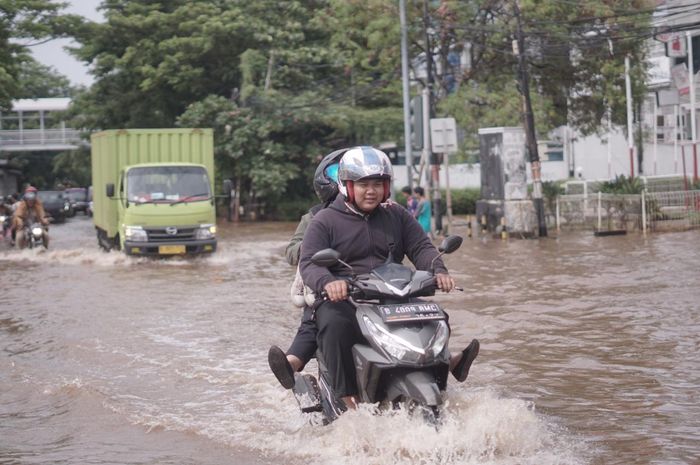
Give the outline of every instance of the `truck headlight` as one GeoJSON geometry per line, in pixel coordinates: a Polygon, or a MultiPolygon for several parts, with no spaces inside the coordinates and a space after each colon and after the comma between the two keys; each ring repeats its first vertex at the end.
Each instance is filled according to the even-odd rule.
{"type": "Polygon", "coordinates": [[[375,325],[367,315],[363,315],[363,320],[373,340],[387,353],[391,356],[402,361],[411,362],[417,362],[425,357],[425,350],[414,346],[406,341],[388,332],[383,328],[375,325]]]}
{"type": "Polygon", "coordinates": [[[195,234],[195,240],[202,240],[211,239],[215,237],[216,231],[216,226],[209,224],[205,224],[196,229],[195,234]]]}
{"type": "Polygon", "coordinates": [[[125,240],[137,242],[147,242],[148,238],[147,232],[140,226],[125,226],[125,240]]]}

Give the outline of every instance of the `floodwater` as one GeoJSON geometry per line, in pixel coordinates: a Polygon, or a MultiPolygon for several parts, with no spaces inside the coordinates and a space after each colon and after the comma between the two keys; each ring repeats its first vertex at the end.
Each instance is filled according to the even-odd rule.
{"type": "Polygon", "coordinates": [[[300,316],[289,302],[288,286],[294,274],[283,258],[283,250],[296,225],[289,223],[221,225],[220,251],[205,259],[144,260],[98,251],[89,219],[78,217],[53,227],[51,251],[16,251],[0,245],[0,464],[381,464],[572,464],[699,464],[700,448],[700,231],[639,236],[597,238],[586,232],[535,241],[470,239],[445,261],[465,292],[435,297],[450,311],[453,334],[450,346],[458,351],[476,336],[483,347],[465,384],[450,379],[444,424],[438,431],[400,412],[375,416],[368,407],[347,414],[328,427],[312,426],[301,416],[290,393],[281,388],[267,368],[266,355],[269,344],[288,345],[300,316]]]}

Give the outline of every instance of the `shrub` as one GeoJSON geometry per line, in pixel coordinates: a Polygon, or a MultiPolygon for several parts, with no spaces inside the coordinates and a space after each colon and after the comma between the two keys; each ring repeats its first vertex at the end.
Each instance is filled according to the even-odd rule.
{"type": "MultiPolygon", "coordinates": [[[[480,196],[480,188],[465,188],[463,189],[451,189],[452,213],[456,215],[468,215],[476,213],[476,203],[480,196]]],[[[441,212],[444,216],[446,213],[446,191],[442,189],[441,194],[442,198],[441,203],[441,212]]]]}
{"type": "Polygon", "coordinates": [[[268,220],[269,219],[284,221],[298,221],[304,214],[308,212],[309,208],[314,205],[314,199],[301,199],[298,198],[294,199],[285,199],[281,200],[275,205],[274,209],[270,209],[268,220]]]}

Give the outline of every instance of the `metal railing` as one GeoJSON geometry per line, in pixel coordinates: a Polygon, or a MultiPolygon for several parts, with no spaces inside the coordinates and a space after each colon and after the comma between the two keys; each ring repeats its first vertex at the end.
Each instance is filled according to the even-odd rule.
{"type": "Polygon", "coordinates": [[[652,231],[677,230],[700,228],[700,190],[687,191],[661,192],[648,193],[645,200],[648,221],[652,231]]]}
{"type": "Polygon", "coordinates": [[[0,130],[0,149],[5,150],[21,150],[23,146],[77,146],[81,141],[79,130],[67,128],[61,128],[57,129],[34,129],[12,130],[0,130]]]}
{"type": "MultiPolygon", "coordinates": [[[[654,176],[638,176],[644,187],[649,192],[677,191],[684,190],[687,184],[692,184],[692,177],[688,176],[684,177],[681,175],[658,175],[654,176]]],[[[608,181],[607,179],[600,179],[596,180],[569,180],[564,183],[565,193],[571,195],[593,195],[599,192],[604,183],[608,181]]]]}
{"type": "Polygon", "coordinates": [[[700,228],[700,189],[691,191],[653,192],[629,195],[596,193],[592,195],[561,195],[556,199],[555,210],[547,217],[553,219],[557,229],[590,229],[601,231],[623,230],[628,231],[662,231],[700,228]]]}

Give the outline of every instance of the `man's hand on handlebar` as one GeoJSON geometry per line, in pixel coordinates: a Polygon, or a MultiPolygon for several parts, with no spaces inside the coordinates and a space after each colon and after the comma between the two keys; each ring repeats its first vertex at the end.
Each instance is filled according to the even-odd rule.
{"type": "Polygon", "coordinates": [[[327,295],[329,300],[333,302],[337,302],[348,299],[348,285],[347,281],[343,280],[337,280],[329,283],[324,286],[324,289],[327,295]]]}
{"type": "Polygon", "coordinates": [[[455,282],[453,278],[449,274],[441,273],[437,273],[435,276],[436,280],[436,284],[438,288],[445,292],[449,292],[455,288],[455,282]]]}

